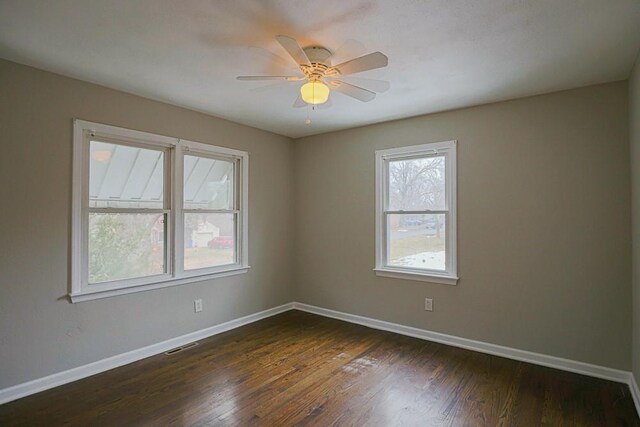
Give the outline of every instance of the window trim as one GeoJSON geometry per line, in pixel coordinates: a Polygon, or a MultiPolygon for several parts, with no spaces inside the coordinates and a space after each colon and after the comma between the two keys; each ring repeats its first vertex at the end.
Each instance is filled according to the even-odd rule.
{"type": "MultiPolygon", "coordinates": [[[[375,232],[375,274],[378,276],[445,284],[456,285],[458,280],[457,271],[457,193],[456,152],[457,140],[445,141],[375,151],[375,191],[376,195],[375,232]],[[388,203],[388,161],[393,160],[403,160],[431,155],[441,155],[445,155],[445,204],[447,208],[446,257],[448,269],[442,273],[431,270],[422,270],[388,265],[386,260],[388,251],[386,215],[388,203]]],[[[402,211],[408,214],[412,211],[402,211]]],[[[433,211],[439,213],[443,211],[433,211]]]]}
{"type": "Polygon", "coordinates": [[[119,295],[126,294],[245,273],[250,269],[248,249],[248,182],[249,154],[243,151],[129,129],[73,119],[73,158],[70,255],[71,255],[70,299],[72,303],[119,295]],[[86,279],[88,232],[88,222],[84,217],[88,215],[89,155],[88,137],[96,137],[132,145],[145,146],[165,152],[165,164],[168,168],[165,172],[165,197],[163,209],[149,209],[148,211],[168,210],[165,241],[168,261],[164,274],[89,285],[86,279]],[[183,206],[183,183],[182,178],[183,156],[190,153],[235,161],[234,192],[238,221],[237,226],[236,263],[187,271],[179,264],[183,259],[183,240],[184,228],[182,224],[183,206]]]}

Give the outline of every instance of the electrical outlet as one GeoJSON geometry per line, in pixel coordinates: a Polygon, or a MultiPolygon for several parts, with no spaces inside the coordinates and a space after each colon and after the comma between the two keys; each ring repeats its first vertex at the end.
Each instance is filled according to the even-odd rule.
{"type": "Polygon", "coordinates": [[[202,299],[198,299],[194,300],[194,311],[197,313],[202,311],[203,309],[203,304],[202,299]]]}
{"type": "Polygon", "coordinates": [[[425,298],[425,310],[428,311],[433,311],[433,299],[431,298],[425,298]]]}

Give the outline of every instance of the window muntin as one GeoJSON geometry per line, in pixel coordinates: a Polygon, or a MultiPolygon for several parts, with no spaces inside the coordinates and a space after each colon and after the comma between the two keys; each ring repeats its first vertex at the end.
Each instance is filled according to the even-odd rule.
{"type": "MultiPolygon", "coordinates": [[[[398,273],[397,277],[425,280],[442,278],[457,280],[456,261],[455,170],[455,141],[445,142],[378,151],[376,155],[376,196],[377,200],[376,227],[376,274],[388,276],[392,273],[398,273]]],[[[449,283],[449,279],[442,282],[449,283]]]]}
{"type": "Polygon", "coordinates": [[[248,154],[241,151],[104,125],[74,120],[74,167],[72,219],[72,263],[71,298],[73,302],[191,282],[198,279],[241,273],[248,270],[247,232],[248,228],[248,154]],[[188,238],[202,242],[211,233],[200,256],[190,255],[188,238]],[[194,221],[201,224],[199,232],[188,236],[188,225],[194,221]]]}

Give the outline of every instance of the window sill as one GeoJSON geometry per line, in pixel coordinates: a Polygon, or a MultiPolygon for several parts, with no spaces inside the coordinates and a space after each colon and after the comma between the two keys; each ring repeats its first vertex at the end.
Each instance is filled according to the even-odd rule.
{"type": "Polygon", "coordinates": [[[245,267],[236,267],[229,269],[207,274],[187,277],[175,278],[155,283],[135,286],[123,288],[79,293],[70,293],[69,297],[72,303],[76,303],[115,296],[128,294],[180,285],[228,276],[243,274],[250,269],[249,265],[245,267]]]}
{"type": "Polygon", "coordinates": [[[409,280],[419,281],[449,285],[456,285],[458,281],[458,277],[454,276],[449,276],[429,274],[390,269],[388,268],[375,268],[374,270],[376,275],[378,276],[409,280]]]}

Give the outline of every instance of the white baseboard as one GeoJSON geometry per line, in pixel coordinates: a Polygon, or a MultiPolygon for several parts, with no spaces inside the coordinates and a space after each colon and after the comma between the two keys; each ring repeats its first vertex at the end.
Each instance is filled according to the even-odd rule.
{"type": "Polygon", "coordinates": [[[288,303],[283,305],[252,314],[220,324],[161,342],[104,359],[85,365],[74,368],[0,390],[0,404],[8,402],[42,391],[97,374],[121,366],[161,353],[174,348],[224,332],[293,309],[293,303],[288,303]]]}
{"type": "Polygon", "coordinates": [[[629,385],[632,397],[634,401],[637,413],[640,417],[640,389],[636,380],[633,374],[631,374],[629,385]]]}
{"type": "Polygon", "coordinates": [[[302,303],[294,302],[293,308],[299,310],[323,316],[358,324],[376,329],[388,331],[417,338],[471,350],[562,370],[623,383],[630,384],[631,376],[630,372],[610,368],[532,352],[444,334],[370,318],[323,308],[302,303]]]}
{"type": "Polygon", "coordinates": [[[94,362],[92,363],[0,390],[0,404],[5,403],[42,391],[84,378],[143,359],[189,343],[199,340],[294,309],[386,331],[493,355],[613,381],[628,384],[637,410],[640,415],[640,390],[634,376],[630,372],[512,348],[454,336],[328,309],[297,302],[292,302],[181,336],[94,362]]]}

